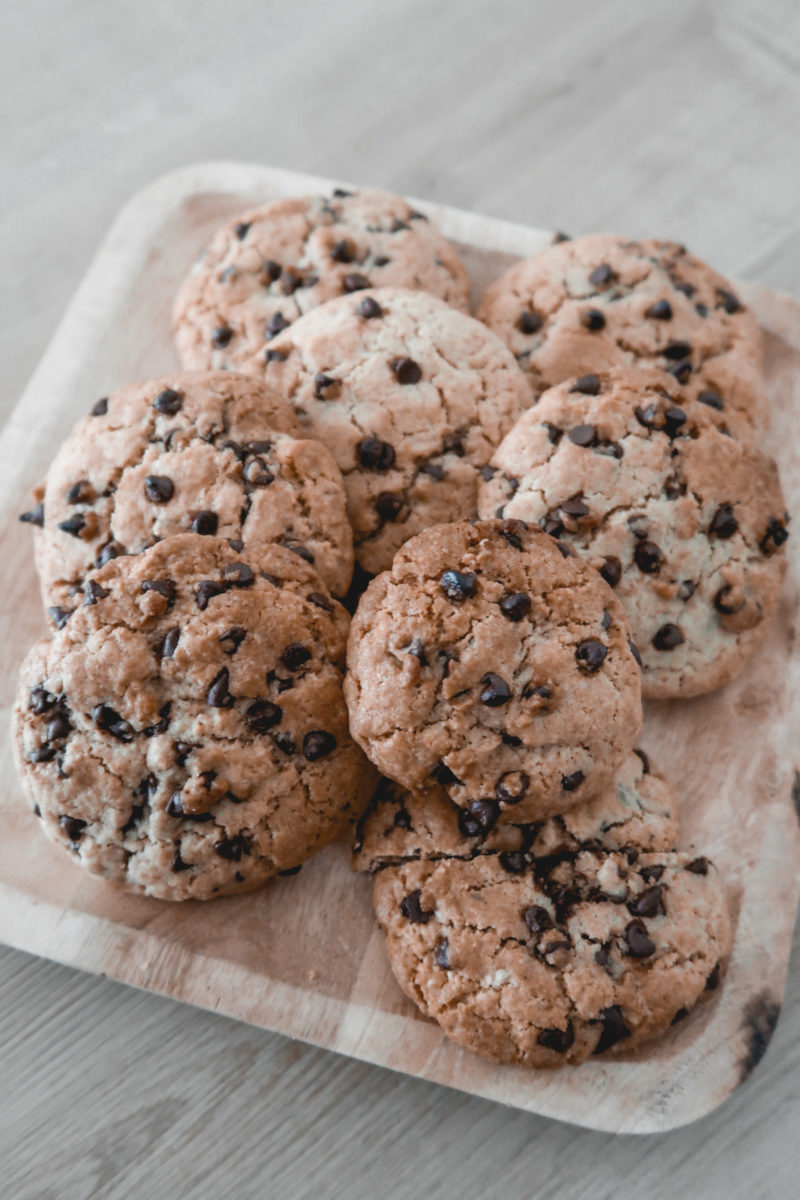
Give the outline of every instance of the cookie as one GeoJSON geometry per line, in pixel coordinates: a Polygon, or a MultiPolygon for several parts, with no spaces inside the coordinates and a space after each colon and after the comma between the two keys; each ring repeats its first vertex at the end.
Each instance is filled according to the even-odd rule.
{"type": "Polygon", "coordinates": [[[540,823],[515,824],[508,820],[486,827],[471,812],[458,808],[441,788],[430,794],[413,793],[388,780],[383,780],[358,823],[352,860],[353,870],[371,871],[412,859],[471,858],[479,854],[504,854],[508,865],[522,868],[526,862],[556,854],[575,854],[582,849],[658,851],[674,849],[677,843],[678,819],[674,798],[665,780],[651,770],[649,759],[642,750],[629,753],[612,785],[596,798],[540,823]]]}
{"type": "Polygon", "coordinates": [[[555,244],[534,257],[516,263],[486,290],[477,313],[509,346],[527,374],[536,395],[567,378],[604,371],[616,365],[653,365],[663,368],[684,385],[687,396],[702,404],[734,433],[747,438],[767,424],[767,399],[762,375],[763,347],[759,326],[726,279],[677,244],[649,239],[635,242],[615,235],[595,234],[555,244]]]}
{"type": "Polygon", "coordinates": [[[466,273],[458,255],[432,222],[397,195],[372,188],[349,192],[337,188],[332,197],[286,198],[240,215],[219,230],[178,293],[174,314],[175,339],[183,366],[195,369],[238,369],[300,315],[333,298],[372,287],[402,287],[428,291],[455,307],[467,310],[469,290],[466,273]]]}
{"type": "Polygon", "coordinates": [[[21,781],[47,835],[87,870],[143,894],[170,900],[198,899],[251,890],[279,872],[292,870],[341,833],[364,806],[375,784],[375,774],[350,737],[342,694],[347,617],[308,564],[282,547],[266,546],[258,562],[244,560],[224,539],[182,533],[139,554],[113,559],[85,581],[84,601],[52,639],[38,642],[23,663],[13,719],[16,762],[21,781]]]}
{"type": "Polygon", "coordinates": [[[372,575],[388,568],[399,546],[428,526],[475,515],[478,474],[496,446],[531,400],[525,379],[505,345],[479,322],[423,292],[387,289],[338,299],[306,315],[272,343],[267,355],[253,365],[275,389],[290,398],[303,431],[328,446],[343,474],[358,564],[372,575]]]}
{"type": "Polygon", "coordinates": [[[643,692],[646,697],[692,697],[724,685],[737,676],[760,643],[775,609],[786,564],[782,548],[787,536],[785,506],[774,462],[750,443],[732,439],[703,418],[701,407],[686,400],[677,381],[665,387],[660,372],[622,367],[552,387],[518,422],[495,453],[480,490],[479,513],[519,519],[541,527],[570,546],[606,578],[625,608],[643,663],[643,692]]]}
{"type": "Polygon", "coordinates": [[[708,860],[678,853],[626,854],[582,850],[573,860],[537,860],[518,871],[499,856],[412,862],[379,871],[374,886],[376,914],[386,936],[391,967],[404,993],[453,1040],[495,1062],[557,1068],[615,1048],[623,1052],[668,1029],[717,988],[731,944],[730,918],[715,870],[708,860]]]}
{"type": "Polygon", "coordinates": [[[277,541],[311,563],[334,594],[345,595],[352,575],[353,553],[341,475],[328,450],[322,444],[293,436],[300,431],[290,409],[274,390],[242,375],[209,372],[179,374],[120,389],[79,422],[58,453],[47,477],[41,528],[36,535],[36,559],[46,606],[54,609],[56,621],[81,602],[86,574],[113,556],[138,553],[162,538],[188,531],[236,539],[257,563],[265,547],[277,541]]]}
{"type": "Polygon", "coordinates": [[[622,607],[602,577],[545,533],[515,521],[466,521],[427,530],[398,551],[392,568],[369,584],[351,625],[345,692],[353,735],[382,773],[413,791],[431,792],[439,783],[455,803],[486,828],[503,819],[522,824],[562,812],[608,788],[638,737],[641,724],[640,675],[622,607]]]}

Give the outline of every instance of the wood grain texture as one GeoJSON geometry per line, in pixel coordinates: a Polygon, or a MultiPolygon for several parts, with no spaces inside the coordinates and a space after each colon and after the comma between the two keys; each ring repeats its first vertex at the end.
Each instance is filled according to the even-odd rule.
{"type": "MultiPolygon", "coordinates": [[[[660,10],[618,2],[492,5],[469,0],[449,9],[405,1],[369,10],[365,4],[217,5],[174,0],[168,6],[43,3],[4,7],[1,46],[5,101],[13,115],[1,150],[0,243],[10,281],[2,296],[3,405],[10,409],[116,208],[137,186],[179,163],[215,156],[265,160],[368,181],[470,208],[578,232],[600,227],[677,236],[728,272],[791,289],[800,269],[797,229],[800,12],[793,3],[676,3],[660,10]]],[[[175,1196],[261,1195],[266,1191],[291,1195],[484,1195],[586,1197],[692,1195],[781,1199],[796,1195],[800,977],[795,964],[781,1023],[762,1069],[722,1110],[689,1129],[643,1141],[583,1133],[357,1064],[8,952],[1,957],[0,1006],[3,1193],[15,1197],[139,1197],[162,1187],[175,1196]]]]}

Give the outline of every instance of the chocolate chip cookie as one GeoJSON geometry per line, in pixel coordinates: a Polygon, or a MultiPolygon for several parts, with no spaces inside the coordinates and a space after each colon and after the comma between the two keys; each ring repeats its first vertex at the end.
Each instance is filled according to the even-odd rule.
{"type": "Polygon", "coordinates": [[[23,663],[13,720],[16,764],[22,783],[47,835],[92,873],[123,884],[129,890],[164,899],[198,899],[251,890],[279,872],[293,869],[337,836],[364,806],[375,784],[375,774],[350,736],[342,693],[347,617],[308,564],[281,546],[267,546],[256,563],[216,537],[182,533],[135,556],[115,558],[85,580],[83,602],[51,640],[39,641],[23,663]]]}
{"type": "Polygon", "coordinates": [[[352,192],[337,189],[332,196],[283,199],[240,215],[220,229],[184,283],[177,298],[174,314],[175,338],[183,366],[196,369],[237,369],[272,342],[277,334],[300,315],[330,299],[372,287],[401,287],[425,290],[464,310],[468,309],[468,280],[456,251],[425,215],[393,193],[367,188],[352,192]]]}
{"type": "Polygon", "coordinates": [[[657,851],[674,849],[677,843],[678,818],[673,795],[665,780],[653,771],[644,751],[630,752],[613,783],[594,799],[542,822],[514,824],[512,819],[497,823],[498,806],[488,802],[475,812],[458,808],[441,788],[429,794],[411,793],[392,781],[384,779],[358,823],[352,861],[354,870],[374,871],[382,867],[414,859],[471,858],[478,854],[502,854],[508,870],[522,870],[534,859],[555,855],[574,856],[583,849],[657,851]]]}
{"type": "Polygon", "coordinates": [[[479,513],[519,519],[540,527],[572,548],[603,575],[624,606],[643,662],[643,690],[645,697],[691,697],[723,686],[738,674],[759,645],[777,605],[786,564],[783,550],[788,521],[775,463],[751,444],[728,437],[702,415],[702,406],[687,399],[677,380],[667,385],[659,371],[620,367],[561,383],[546,392],[520,420],[498,448],[480,486],[479,513]]]}
{"type": "Polygon", "coordinates": [[[345,595],[352,575],[353,553],[341,475],[328,450],[320,443],[292,436],[300,431],[289,407],[272,388],[245,376],[222,372],[180,374],[124,388],[102,402],[78,424],[62,446],[48,474],[40,527],[36,533],[36,559],[45,601],[57,623],[82,600],[86,574],[115,556],[137,553],[167,536],[186,531],[232,538],[257,562],[266,546],[277,541],[313,565],[335,595],[345,595]]]}
{"type": "Polygon", "coordinates": [[[494,1061],[536,1067],[560,1067],[615,1048],[623,1052],[669,1028],[717,988],[731,944],[730,916],[714,869],[707,859],[669,852],[642,854],[585,850],[572,859],[536,859],[522,867],[502,856],[410,862],[381,870],[375,880],[375,910],[386,935],[390,964],[402,989],[426,1015],[435,1018],[449,1038],[494,1061]]]}
{"type": "Polygon", "coordinates": [[[357,560],[364,570],[373,574],[388,568],[396,551],[406,540],[430,525],[475,516],[478,475],[499,442],[531,400],[525,379],[505,345],[481,323],[422,292],[388,289],[344,297],[301,317],[254,365],[272,386],[290,398],[303,431],[328,445],[344,476],[350,521],[353,526],[357,560]]]}
{"type": "Polygon", "coordinates": [[[563,545],[536,529],[514,520],[462,522],[430,528],[400,549],[391,570],[373,580],[361,600],[350,630],[345,691],[353,735],[381,772],[410,789],[429,792],[441,785],[454,802],[482,823],[535,821],[563,811],[607,789],[637,739],[641,723],[640,675],[622,606],[602,578],[563,545]]]}
{"type": "Polygon", "coordinates": [[[527,374],[536,395],[567,378],[602,371],[619,364],[659,365],[685,386],[687,395],[718,414],[734,434],[749,438],[766,424],[768,412],[762,373],[763,346],[759,326],[726,279],[677,244],[650,239],[635,241],[607,234],[595,234],[555,244],[533,257],[514,264],[484,294],[477,313],[509,346],[527,374]]]}

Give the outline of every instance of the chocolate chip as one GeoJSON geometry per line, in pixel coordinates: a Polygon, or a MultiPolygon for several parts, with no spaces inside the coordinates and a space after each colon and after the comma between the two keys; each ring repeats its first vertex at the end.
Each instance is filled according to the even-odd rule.
{"type": "Polygon", "coordinates": [[[36,685],[30,689],[28,705],[29,710],[37,715],[41,715],[53,708],[56,703],[56,697],[47,692],[41,685],[36,685]]]}
{"type": "Polygon", "coordinates": [[[199,583],[195,588],[195,602],[200,611],[205,611],[211,598],[223,594],[226,590],[226,585],[218,581],[204,580],[199,583]]]}
{"type": "Polygon", "coordinates": [[[361,300],[356,309],[357,314],[364,319],[373,319],[383,315],[383,310],[379,303],[372,297],[366,297],[361,300]]]}
{"type": "Polygon", "coordinates": [[[328,597],[321,593],[313,592],[307,596],[308,601],[327,612],[331,612],[335,611],[335,606],[332,600],[328,597]]]}
{"type": "Polygon", "coordinates": [[[76,842],[80,840],[88,823],[87,821],[67,815],[61,815],[59,818],[59,825],[66,835],[70,842],[76,842]]]}
{"type": "Polygon", "coordinates": [[[512,693],[507,683],[499,675],[488,673],[482,679],[482,690],[480,694],[480,699],[482,703],[490,707],[498,707],[507,703],[512,697],[512,693]]]}
{"type": "Polygon", "coordinates": [[[171,479],[165,476],[147,475],[144,488],[147,499],[154,503],[161,504],[167,503],[172,497],[174,493],[174,485],[171,479]]]}
{"type": "Polygon", "coordinates": [[[628,904],[628,908],[633,916],[651,918],[664,913],[663,894],[663,887],[658,884],[647,889],[634,900],[628,904]]]}
{"type": "Polygon", "coordinates": [[[449,943],[447,937],[443,937],[438,940],[434,949],[434,960],[435,964],[442,969],[446,970],[450,968],[449,953],[449,943]]]}
{"type": "Polygon", "coordinates": [[[601,1054],[623,1040],[631,1036],[631,1032],[624,1020],[621,1008],[617,1005],[605,1007],[600,1012],[600,1018],[602,1025],[600,1036],[592,1054],[601,1054]]]}
{"type": "Polygon", "coordinates": [[[638,648],[632,640],[627,639],[628,646],[634,659],[641,669],[643,666],[643,661],[638,648]]]}
{"type": "Polygon", "coordinates": [[[93,580],[88,580],[84,586],[84,595],[83,606],[92,606],[100,600],[108,597],[111,592],[93,580]]]}
{"type": "Polygon", "coordinates": [[[251,223],[243,222],[239,222],[234,227],[234,233],[238,240],[242,241],[246,236],[251,226],[251,223]]]}
{"type": "Polygon", "coordinates": [[[439,783],[445,787],[455,784],[457,785],[461,782],[448,766],[443,762],[439,762],[431,772],[431,776],[439,783]]]}
{"type": "Polygon", "coordinates": [[[355,248],[351,242],[346,239],[342,239],[335,244],[331,252],[331,257],[333,261],[344,264],[352,262],[355,255],[355,248]]]}
{"type": "Polygon", "coordinates": [[[500,864],[509,874],[520,874],[524,873],[527,867],[527,861],[524,853],[519,851],[500,852],[499,857],[500,864]]]}
{"type": "Polygon", "coordinates": [[[210,510],[203,510],[193,515],[191,526],[192,532],[202,535],[216,535],[218,527],[218,518],[217,514],[210,510]]]}
{"type": "Polygon", "coordinates": [[[697,394],[697,400],[707,406],[719,411],[724,410],[724,402],[722,396],[716,391],[712,389],[706,389],[697,394]]]}
{"type": "Polygon", "coordinates": [[[71,724],[65,713],[61,712],[57,712],[55,716],[49,721],[46,730],[46,741],[52,742],[66,737],[72,728],[71,724]]]}
{"type": "Polygon", "coordinates": [[[169,720],[171,708],[171,702],[168,702],[159,709],[159,714],[160,720],[156,723],[143,729],[144,736],[148,738],[165,733],[169,725],[169,720]]]}
{"type": "Polygon", "coordinates": [[[427,911],[422,909],[421,904],[421,890],[418,889],[408,894],[401,902],[400,908],[404,917],[413,923],[426,924],[434,915],[433,910],[427,911]]]}
{"type": "Polygon", "coordinates": [[[263,699],[252,702],[245,712],[245,721],[249,728],[257,734],[264,734],[281,722],[283,714],[281,707],[268,700],[263,699]]]}
{"type": "Polygon", "coordinates": [[[617,587],[622,575],[622,565],[620,560],[615,556],[606,556],[601,567],[599,568],[599,572],[604,580],[613,588],[617,587]]]}
{"type": "Polygon", "coordinates": [[[291,671],[295,671],[311,659],[311,652],[307,647],[297,642],[288,644],[281,654],[281,661],[286,668],[291,671]]]}
{"type": "Polygon", "coordinates": [[[763,554],[769,556],[776,552],[786,541],[789,535],[784,522],[775,518],[771,518],[768,522],[766,531],[761,540],[759,546],[763,554]]]}
{"type": "Polygon", "coordinates": [[[593,308],[586,308],[581,315],[581,324],[588,330],[594,332],[602,330],[606,324],[606,319],[603,313],[599,309],[593,308]]]}
{"type": "Polygon", "coordinates": [[[729,598],[733,590],[732,585],[723,585],[716,593],[713,599],[714,608],[723,615],[732,615],[741,611],[744,608],[745,602],[743,597],[736,603],[730,603],[729,598]]]}
{"type": "Polygon", "coordinates": [[[625,930],[625,938],[630,956],[637,958],[645,958],[655,954],[656,944],[649,936],[646,928],[642,921],[634,920],[628,924],[625,930]]]}
{"type": "Polygon", "coordinates": [[[390,361],[389,365],[397,380],[400,384],[407,385],[418,383],[422,377],[422,371],[419,365],[413,360],[407,357],[401,357],[390,361]]]}
{"type": "Polygon", "coordinates": [[[428,662],[423,641],[418,637],[414,637],[404,651],[416,658],[421,666],[427,666],[428,662]]]}
{"type": "Polygon", "coordinates": [[[574,444],[580,447],[588,447],[592,445],[596,437],[596,432],[595,427],[591,424],[584,424],[572,428],[568,434],[569,440],[574,444]]]}
{"type": "Polygon", "coordinates": [[[180,639],[180,627],[175,626],[166,633],[158,651],[161,658],[172,658],[174,654],[180,639]]]}
{"type": "Polygon", "coordinates": [[[718,507],[709,525],[709,536],[713,535],[722,539],[728,539],[736,533],[739,527],[731,504],[725,503],[718,507]]]}
{"type": "Polygon", "coordinates": [[[688,864],[685,869],[691,873],[703,876],[708,874],[709,861],[706,857],[702,856],[695,859],[688,864]]]}
{"type": "Polygon", "coordinates": [[[707,977],[704,986],[704,990],[711,991],[715,990],[719,987],[721,969],[721,965],[718,961],[707,977]]]}
{"type": "Polygon", "coordinates": [[[303,739],[303,755],[310,762],[318,761],[333,752],[337,746],[337,741],[333,734],[323,730],[314,730],[306,734],[303,739]]]}
{"type": "Polygon", "coordinates": [[[116,557],[126,554],[124,549],[117,541],[110,541],[99,548],[95,558],[94,564],[98,569],[116,557]]]}
{"type": "Polygon", "coordinates": [[[90,411],[91,416],[95,416],[105,415],[108,410],[108,397],[103,397],[94,404],[90,411]]]}
{"type": "Polygon", "coordinates": [[[236,652],[246,636],[246,630],[238,625],[230,628],[220,635],[218,640],[225,655],[232,655],[236,652]]]}
{"type": "Polygon", "coordinates": [[[663,356],[670,360],[680,360],[689,358],[692,352],[692,348],[690,342],[679,340],[671,340],[661,352],[663,356]]]}
{"type": "Polygon", "coordinates": [[[526,310],[521,312],[518,321],[518,327],[522,333],[529,335],[534,334],[542,327],[543,321],[539,314],[526,310]]]}
{"type": "Polygon", "coordinates": [[[252,841],[244,835],[240,833],[216,842],[213,847],[216,854],[227,861],[241,861],[243,855],[250,855],[252,851],[252,841]]]}
{"type": "Polygon", "coordinates": [[[396,519],[402,510],[404,502],[402,498],[391,493],[387,492],[382,492],[377,497],[375,501],[375,507],[378,514],[383,521],[392,521],[396,519]]]}
{"type": "Polygon", "coordinates": [[[729,290],[717,287],[716,292],[725,310],[729,314],[733,314],[739,311],[742,307],[741,303],[737,296],[729,290]]]}
{"type": "Polygon", "coordinates": [[[283,351],[275,349],[271,349],[266,352],[265,358],[267,363],[275,361],[276,362],[285,362],[289,355],[283,351]]]}
{"type": "Polygon", "coordinates": [[[285,540],[281,543],[290,551],[307,562],[313,565],[314,561],[314,557],[312,553],[307,547],[295,542],[285,540]]]}
{"type": "Polygon", "coordinates": [[[554,245],[569,241],[571,240],[571,236],[561,231],[556,231],[551,240],[551,244],[554,245]]]}
{"type": "Polygon", "coordinates": [[[134,731],[130,723],[122,718],[119,713],[109,706],[98,703],[91,711],[91,719],[103,731],[124,742],[131,742],[134,731]]]}
{"type": "Polygon", "coordinates": [[[573,792],[581,785],[585,778],[582,771],[577,771],[569,775],[562,775],[561,782],[562,789],[567,792],[573,792]]]}
{"type": "Polygon", "coordinates": [[[687,383],[692,371],[692,365],[690,360],[685,359],[668,368],[670,373],[682,384],[687,383]]]}
{"type": "Polygon", "coordinates": [[[145,580],[140,584],[140,589],[143,593],[152,592],[156,593],[166,600],[166,608],[169,609],[175,601],[176,593],[176,586],[174,582],[170,580],[145,580]]]}
{"type": "Polygon", "coordinates": [[[462,602],[474,595],[477,588],[477,576],[471,571],[462,572],[457,570],[446,570],[440,578],[440,588],[447,598],[454,602],[462,602]]]}
{"type": "Polygon", "coordinates": [[[77,514],[58,523],[58,528],[74,537],[80,537],[81,533],[86,526],[86,518],[81,514],[77,514]]]}
{"type": "Polygon", "coordinates": [[[571,1020],[565,1030],[553,1028],[544,1029],[538,1034],[537,1043],[542,1046],[557,1053],[563,1054],[567,1052],[574,1043],[574,1029],[571,1020]]]}
{"type": "Polygon", "coordinates": [[[574,383],[569,389],[569,393],[577,393],[589,395],[598,395],[600,391],[600,379],[598,375],[594,374],[588,374],[577,378],[574,383]]]}
{"type": "Polygon", "coordinates": [[[267,340],[270,340],[289,327],[290,322],[284,318],[282,312],[277,312],[271,317],[266,326],[265,332],[267,340]]]}
{"type": "Polygon", "coordinates": [[[657,631],[652,640],[653,646],[660,651],[668,651],[676,648],[684,643],[685,639],[683,634],[679,627],[671,623],[666,623],[657,631]]]}
{"type": "Polygon", "coordinates": [[[607,967],[611,961],[610,947],[608,943],[607,943],[594,953],[594,961],[599,965],[603,967],[607,967]]]}
{"type": "Polygon", "coordinates": [[[44,507],[43,503],[38,503],[30,510],[19,515],[19,521],[40,527],[44,527],[44,507]]]}
{"type": "Polygon", "coordinates": [[[530,785],[530,778],[525,771],[513,771],[504,773],[497,782],[495,794],[499,802],[507,804],[517,804],[524,798],[530,785]]]}
{"type": "MultiPolygon", "coordinates": [[[[549,443],[556,446],[563,436],[563,431],[557,426],[550,422],[543,422],[542,425],[547,431],[549,443]]],[[[483,475],[486,480],[491,479],[496,472],[496,468],[490,468],[492,474],[488,476],[483,475]]],[[[481,468],[482,474],[485,468],[481,468]]]]}
{"type": "Polygon", "coordinates": [[[89,503],[95,498],[96,494],[89,480],[84,479],[77,482],[70,487],[67,493],[66,500],[68,504],[89,503]]]}
{"type": "Polygon", "coordinates": [[[52,606],[48,608],[48,614],[58,630],[62,629],[65,626],[71,615],[71,611],[59,606],[52,606]]]}
{"type": "Polygon", "coordinates": [[[673,314],[672,308],[668,300],[664,299],[660,299],[649,308],[646,313],[647,317],[659,320],[668,320],[672,318],[673,314]]]}
{"type": "Polygon", "coordinates": [[[234,703],[234,697],[228,692],[229,678],[229,669],[223,668],[217,675],[209,686],[207,694],[207,704],[212,707],[231,708],[234,703]]]}
{"type": "Polygon", "coordinates": [[[222,575],[224,583],[227,587],[244,588],[254,585],[255,577],[253,571],[248,565],[242,562],[234,562],[226,565],[222,571],[222,575]]]}
{"type": "Polygon", "coordinates": [[[392,466],[395,460],[395,452],[393,447],[388,443],[381,440],[374,436],[368,436],[358,444],[357,451],[360,463],[366,469],[374,471],[386,471],[392,466]]]}
{"type": "Polygon", "coordinates": [[[664,555],[656,544],[648,540],[642,540],[637,543],[634,552],[634,559],[638,568],[644,573],[650,575],[658,573],[665,561],[664,555]]]}
{"type": "Polygon", "coordinates": [[[158,395],[153,403],[153,407],[160,413],[168,415],[174,415],[181,409],[183,401],[183,394],[171,388],[167,388],[158,395]]]}
{"type": "Polygon", "coordinates": [[[522,915],[524,923],[532,934],[539,934],[547,931],[553,927],[553,922],[548,910],[541,906],[535,905],[524,911],[522,915]]]}
{"type": "Polygon", "coordinates": [[[263,458],[257,456],[249,459],[244,469],[243,474],[246,483],[255,487],[264,487],[268,486],[274,482],[275,477],[274,473],[270,470],[263,458]]]}
{"type": "Polygon", "coordinates": [[[509,593],[500,600],[499,606],[503,615],[512,622],[519,622],[530,613],[532,605],[530,596],[525,592],[509,593]]]}
{"type": "Polygon", "coordinates": [[[346,293],[350,293],[368,288],[371,286],[369,279],[361,273],[351,273],[346,275],[343,280],[343,288],[346,293]]]}
{"type": "Polygon", "coordinates": [[[580,668],[589,673],[593,673],[597,671],[605,660],[608,653],[608,647],[597,639],[587,639],[580,642],[575,651],[575,658],[580,668]]]}

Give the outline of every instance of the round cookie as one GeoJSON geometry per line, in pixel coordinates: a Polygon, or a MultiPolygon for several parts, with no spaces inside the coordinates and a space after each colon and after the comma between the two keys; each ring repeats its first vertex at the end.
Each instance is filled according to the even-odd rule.
{"type": "Polygon", "coordinates": [[[411,859],[470,858],[478,854],[503,854],[511,867],[555,854],[574,855],[584,849],[657,851],[675,849],[678,835],[678,817],[673,795],[665,780],[651,771],[648,757],[639,749],[628,754],[613,784],[592,800],[542,822],[515,824],[508,820],[494,824],[454,805],[442,788],[430,794],[411,793],[390,780],[383,780],[357,825],[352,862],[353,870],[370,871],[411,859]]]}
{"type": "Polygon", "coordinates": [[[331,197],[286,198],[243,214],[221,227],[180,289],[174,309],[175,339],[183,365],[188,368],[238,369],[298,316],[331,299],[370,287],[403,287],[428,291],[457,308],[468,310],[469,287],[466,272],[456,252],[430,220],[397,195],[371,188],[348,192],[338,188],[331,197]]]}
{"type": "Polygon", "coordinates": [[[112,556],[137,553],[162,538],[189,531],[238,539],[256,564],[267,545],[278,541],[312,564],[326,585],[337,595],[346,594],[353,568],[352,536],[347,519],[341,474],[326,447],[294,436],[300,430],[287,403],[271,388],[245,376],[224,372],[179,374],[123,388],[100,404],[78,423],[55,457],[47,478],[41,528],[36,535],[36,558],[45,604],[53,609],[56,623],[80,601],[86,574],[112,556]]]}
{"type": "Polygon", "coordinates": [[[645,697],[690,697],[715,689],[735,678],[758,647],[776,607],[786,563],[781,548],[787,537],[785,506],[774,461],[750,444],[726,436],[704,418],[699,405],[685,401],[677,382],[665,387],[660,371],[616,367],[608,372],[554,386],[522,417],[497,450],[480,488],[479,513],[524,520],[567,542],[611,584],[624,607],[644,665],[642,684],[645,697]]]}
{"type": "Polygon", "coordinates": [[[725,279],[678,244],[650,239],[635,242],[615,235],[595,234],[555,244],[534,257],[515,263],[485,291],[477,313],[509,346],[527,374],[536,395],[567,378],[602,371],[621,364],[660,366],[684,384],[687,396],[701,402],[736,434],[748,438],[767,424],[768,404],[762,376],[763,346],[759,326],[725,279]]]}
{"type": "Polygon", "coordinates": [[[340,298],[306,315],[272,343],[266,358],[253,363],[253,369],[266,371],[266,380],[291,400],[303,431],[328,445],[344,477],[357,560],[364,570],[374,574],[388,568],[397,549],[409,538],[428,526],[475,515],[478,474],[493,450],[531,400],[526,381],[504,344],[479,322],[423,292],[389,289],[340,298]]]}
{"type": "Polygon", "coordinates": [[[200,899],[253,889],[277,873],[293,869],[340,834],[363,807],[375,784],[375,774],[349,735],[342,689],[348,614],[330,598],[313,569],[281,546],[266,547],[257,568],[246,563],[223,539],[183,533],[136,556],[115,558],[87,580],[84,603],[53,638],[34,645],[23,664],[13,719],[16,766],[48,837],[71,852],[83,867],[137,892],[164,899],[200,899]]]}
{"type": "Polygon", "coordinates": [[[438,782],[455,802],[482,823],[535,821],[563,811],[609,788],[641,729],[640,675],[622,606],[598,574],[542,532],[515,521],[466,521],[427,530],[398,551],[392,569],[369,584],[351,626],[345,692],[353,735],[382,773],[412,790],[431,792],[438,782]]]}
{"type": "Polygon", "coordinates": [[[424,1013],[437,1021],[449,1038],[493,1061],[535,1067],[559,1067],[614,1048],[625,1051],[671,1027],[717,986],[731,943],[730,918],[715,870],[706,859],[668,853],[636,855],[583,851],[572,861],[537,860],[517,873],[499,856],[412,862],[379,871],[374,888],[376,915],[386,934],[391,967],[402,989],[424,1013]]]}

